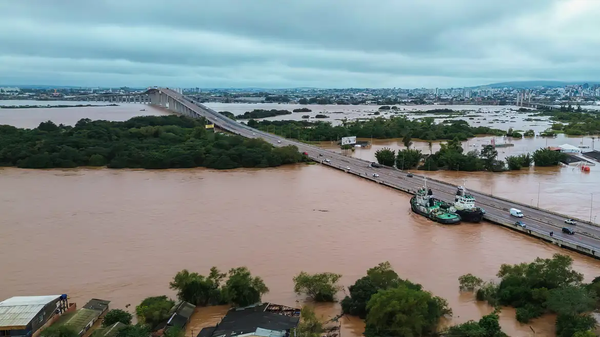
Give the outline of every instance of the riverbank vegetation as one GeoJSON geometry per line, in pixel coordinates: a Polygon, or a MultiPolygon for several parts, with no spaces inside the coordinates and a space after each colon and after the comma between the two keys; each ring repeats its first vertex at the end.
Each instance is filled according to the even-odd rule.
{"type": "Polygon", "coordinates": [[[41,123],[36,129],[21,129],[6,125],[0,125],[0,166],[16,166],[22,168],[69,168],[81,166],[106,166],[110,168],[137,168],[156,169],[205,167],[217,169],[230,169],[242,167],[271,167],[300,162],[306,159],[295,146],[275,147],[259,139],[247,139],[240,136],[218,133],[206,129],[204,120],[171,115],[135,117],[125,122],[93,121],[84,118],[73,126],[57,125],[50,121],[41,123]]]}
{"type": "Polygon", "coordinates": [[[516,308],[516,318],[519,322],[526,323],[547,313],[557,314],[556,331],[558,337],[571,337],[578,333],[583,334],[595,328],[596,321],[589,313],[598,307],[598,298],[600,287],[600,278],[595,279],[591,284],[583,284],[583,275],[572,269],[573,260],[570,256],[555,254],[551,259],[536,258],[533,262],[514,265],[502,264],[497,275],[500,279],[500,283],[490,282],[484,282],[470,274],[462,276],[459,280],[461,290],[476,291],[476,297],[478,301],[485,301],[494,306],[508,306],[516,308]]]}
{"type": "Polygon", "coordinates": [[[552,125],[552,131],[566,133],[564,134],[574,136],[589,135],[596,135],[600,134],[600,115],[598,111],[585,111],[579,107],[576,108],[570,105],[562,106],[558,109],[542,109],[540,115],[545,116],[549,116],[552,121],[557,122],[552,125]]]}
{"type": "Polygon", "coordinates": [[[480,126],[476,127],[471,126],[464,120],[452,120],[447,123],[435,124],[433,117],[426,117],[421,120],[411,120],[403,116],[388,118],[376,118],[364,121],[345,121],[340,125],[334,126],[330,123],[325,122],[291,121],[257,121],[252,119],[248,122],[248,126],[288,138],[292,138],[305,141],[334,141],[349,136],[356,136],[360,138],[370,138],[383,139],[409,137],[424,140],[451,140],[456,138],[463,141],[478,135],[505,135],[505,131],[480,126]]]}
{"type": "Polygon", "coordinates": [[[427,155],[423,155],[420,150],[411,149],[409,148],[401,150],[396,154],[395,151],[388,148],[380,149],[374,154],[380,164],[390,166],[395,166],[403,170],[416,168],[424,170],[434,171],[440,169],[459,171],[481,171],[485,170],[493,172],[505,171],[505,163],[497,159],[497,150],[491,145],[484,146],[481,152],[476,150],[470,151],[465,154],[461,144],[457,138],[453,140],[442,144],[440,150],[434,153],[427,155]]]}
{"type": "Polygon", "coordinates": [[[245,267],[233,268],[227,273],[221,273],[216,267],[212,267],[208,276],[204,276],[194,272],[191,273],[187,270],[183,270],[177,273],[173,280],[170,284],[170,288],[176,291],[178,299],[199,306],[203,306],[225,304],[242,307],[259,302],[264,294],[268,293],[268,289],[261,277],[253,277],[250,271],[245,267]]]}
{"type": "MultiPolygon", "coordinates": [[[[478,322],[470,321],[438,332],[441,317],[453,315],[445,299],[433,295],[420,285],[399,277],[388,262],[384,262],[367,270],[366,276],[359,279],[348,289],[350,294],[341,301],[342,314],[353,315],[365,319],[366,325],[364,336],[369,337],[387,336],[408,337],[420,336],[477,337],[505,337],[498,323],[498,311],[482,317],[478,322]]],[[[185,270],[178,272],[170,283],[170,288],[176,291],[178,300],[188,302],[197,306],[228,304],[234,307],[244,307],[261,303],[262,297],[268,290],[262,278],[252,275],[246,267],[233,268],[227,274],[220,271],[213,266],[207,276],[185,270]]],[[[122,310],[112,310],[106,315],[103,327],[107,328],[118,322],[125,324],[118,332],[117,337],[146,337],[153,331],[161,328],[173,312],[175,301],[165,296],[153,296],[145,299],[134,309],[139,323],[131,326],[131,315],[122,310]]],[[[299,294],[304,294],[315,301],[335,301],[335,295],[343,288],[337,284],[342,275],[331,273],[309,274],[301,271],[294,279],[294,291],[299,294]]],[[[302,306],[299,323],[294,332],[299,336],[321,336],[326,330],[311,307],[302,306]]],[[[183,337],[182,329],[168,328],[165,332],[165,337],[183,337]]],[[[64,336],[50,330],[52,334],[42,337],[77,337],[70,334],[64,336]]],[[[484,282],[472,283],[468,290],[474,290],[484,282]]],[[[476,277],[471,275],[469,279],[477,281],[476,277]]],[[[101,336],[99,329],[99,333],[91,336],[101,336]]],[[[341,315],[331,320],[336,321],[341,315]]]]}
{"type": "Polygon", "coordinates": [[[459,171],[478,171],[501,172],[507,170],[517,170],[528,167],[533,163],[537,166],[555,166],[566,159],[566,154],[548,149],[539,149],[534,152],[532,157],[529,153],[515,156],[509,156],[503,161],[497,159],[498,151],[491,145],[485,145],[481,151],[475,150],[464,153],[461,143],[458,139],[442,143],[439,151],[427,155],[416,149],[410,149],[411,141],[405,137],[404,141],[406,148],[397,152],[389,148],[380,149],[375,152],[375,158],[379,164],[398,168],[402,170],[417,168],[421,170],[435,171],[441,169],[459,171]]]}

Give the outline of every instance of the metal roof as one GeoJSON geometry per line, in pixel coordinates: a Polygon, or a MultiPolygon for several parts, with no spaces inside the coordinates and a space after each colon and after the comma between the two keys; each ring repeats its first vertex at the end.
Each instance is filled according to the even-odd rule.
{"type": "Polygon", "coordinates": [[[26,326],[47,304],[60,298],[60,295],[51,295],[49,296],[16,296],[0,302],[0,327],[15,327],[26,326]]]}

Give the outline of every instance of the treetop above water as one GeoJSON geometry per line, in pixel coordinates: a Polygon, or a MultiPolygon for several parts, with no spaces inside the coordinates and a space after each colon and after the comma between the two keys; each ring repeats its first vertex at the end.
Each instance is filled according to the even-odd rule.
{"type": "Polygon", "coordinates": [[[77,122],[75,126],[57,125],[50,121],[44,122],[34,129],[21,129],[7,125],[0,125],[0,166],[15,166],[23,168],[69,168],[81,166],[106,166],[110,168],[140,168],[155,169],[205,167],[219,169],[231,169],[241,167],[271,167],[300,162],[306,159],[295,146],[275,147],[260,139],[246,139],[240,136],[216,133],[205,128],[206,121],[202,119],[191,119],[186,117],[170,115],[171,116],[151,116],[135,117],[123,122],[83,119],[77,122]]]}

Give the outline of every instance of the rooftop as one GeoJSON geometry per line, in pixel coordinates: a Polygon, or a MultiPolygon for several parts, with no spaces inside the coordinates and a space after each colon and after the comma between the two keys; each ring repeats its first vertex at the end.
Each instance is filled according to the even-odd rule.
{"type": "Polygon", "coordinates": [[[181,302],[175,306],[173,312],[172,316],[168,319],[167,325],[174,326],[182,328],[186,325],[193,313],[195,309],[194,305],[187,302],[181,302]]]}
{"type": "Polygon", "coordinates": [[[62,295],[50,295],[48,296],[16,296],[0,302],[0,327],[21,327],[25,326],[48,304],[59,299],[62,295]]]}
{"type": "Polygon", "coordinates": [[[105,300],[97,299],[94,298],[84,305],[83,308],[87,309],[96,310],[102,312],[103,312],[108,309],[110,301],[105,300]]]}
{"type": "Polygon", "coordinates": [[[283,307],[279,308],[268,303],[255,306],[230,310],[217,326],[202,329],[198,337],[231,337],[251,333],[258,333],[262,336],[269,331],[273,331],[277,332],[286,331],[296,327],[299,322],[299,309],[287,310],[283,307]]]}
{"type": "Polygon", "coordinates": [[[78,332],[82,331],[88,324],[96,319],[101,313],[100,311],[91,309],[84,309],[80,309],[73,313],[69,313],[63,316],[56,324],[59,325],[67,325],[73,328],[78,332]]]}

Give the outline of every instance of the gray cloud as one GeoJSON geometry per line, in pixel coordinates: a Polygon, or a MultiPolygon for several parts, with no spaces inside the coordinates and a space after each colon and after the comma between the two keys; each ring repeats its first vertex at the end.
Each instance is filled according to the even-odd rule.
{"type": "Polygon", "coordinates": [[[143,86],[154,85],[213,87],[251,86],[272,87],[308,86],[327,87],[439,87],[473,85],[496,81],[526,79],[591,80],[599,78],[600,37],[596,34],[600,24],[595,18],[600,12],[600,2],[588,0],[505,0],[501,1],[461,0],[305,0],[301,1],[233,0],[180,0],[168,2],[149,0],[98,0],[92,1],[31,0],[0,3],[0,75],[0,84],[115,85],[143,86]]]}

